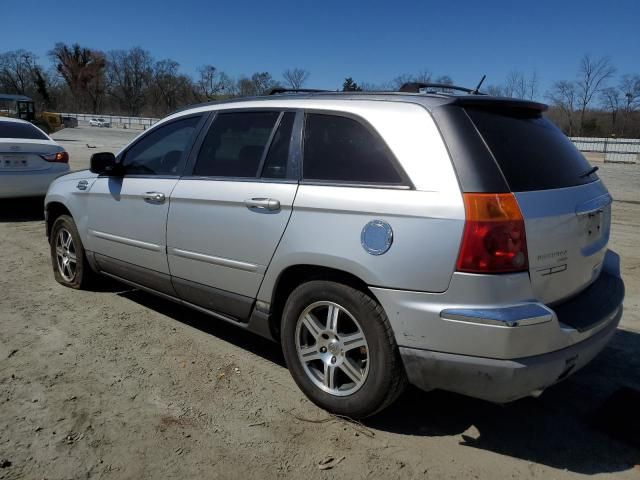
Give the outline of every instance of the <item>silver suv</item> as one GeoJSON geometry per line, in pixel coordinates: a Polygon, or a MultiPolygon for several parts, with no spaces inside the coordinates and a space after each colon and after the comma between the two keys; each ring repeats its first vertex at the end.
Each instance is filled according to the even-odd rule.
{"type": "Polygon", "coordinates": [[[293,379],[312,401],[331,412],[356,417],[370,416],[390,404],[409,382],[425,390],[444,389],[500,403],[539,393],[587,364],[612,337],[621,318],[624,293],[617,255],[608,250],[612,199],[592,168],[566,137],[543,116],[544,104],[471,94],[417,93],[297,93],[205,104],[171,114],[133,141],[116,156],[104,152],[91,157],[91,171],[74,172],[54,181],[46,198],[46,225],[56,281],[73,288],[85,287],[96,271],[280,342],[293,379]]]}

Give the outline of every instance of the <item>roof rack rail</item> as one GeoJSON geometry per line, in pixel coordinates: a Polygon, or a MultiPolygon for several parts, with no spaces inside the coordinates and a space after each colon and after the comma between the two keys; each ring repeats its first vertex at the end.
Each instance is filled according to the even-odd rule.
{"type": "Polygon", "coordinates": [[[272,95],[286,93],[312,93],[331,92],[330,90],[312,89],[304,89],[300,88],[296,89],[292,89],[280,87],[277,87],[270,90],[267,95],[272,95]]]}
{"type": "Polygon", "coordinates": [[[465,93],[471,94],[486,95],[480,92],[476,89],[472,89],[464,87],[454,85],[439,83],[429,83],[413,82],[409,82],[402,85],[399,90],[400,92],[413,93],[419,93],[421,89],[429,89],[452,90],[461,91],[465,93]]]}

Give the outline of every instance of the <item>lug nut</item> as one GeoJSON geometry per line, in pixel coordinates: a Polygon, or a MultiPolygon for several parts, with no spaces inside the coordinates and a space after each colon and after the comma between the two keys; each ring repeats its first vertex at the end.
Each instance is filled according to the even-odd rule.
{"type": "Polygon", "coordinates": [[[331,359],[331,363],[336,363],[336,358],[334,355],[331,359]]]}
{"type": "Polygon", "coordinates": [[[321,353],[325,353],[327,351],[326,347],[321,347],[320,350],[321,353]]]}

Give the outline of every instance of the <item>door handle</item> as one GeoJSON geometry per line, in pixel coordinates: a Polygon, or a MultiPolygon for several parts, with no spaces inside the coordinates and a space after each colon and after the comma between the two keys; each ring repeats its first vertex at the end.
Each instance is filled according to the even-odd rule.
{"type": "Polygon", "coordinates": [[[143,196],[144,200],[149,203],[164,203],[165,199],[165,194],[164,194],[160,192],[146,192],[143,196]]]}
{"type": "Polygon", "coordinates": [[[246,207],[251,210],[266,211],[276,211],[280,209],[280,203],[278,200],[270,198],[252,198],[244,201],[246,207]]]}

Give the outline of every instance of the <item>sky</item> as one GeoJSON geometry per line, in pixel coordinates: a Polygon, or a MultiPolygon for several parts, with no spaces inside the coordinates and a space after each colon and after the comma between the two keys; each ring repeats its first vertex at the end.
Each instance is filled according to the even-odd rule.
{"type": "Polygon", "coordinates": [[[268,70],[277,79],[286,68],[304,68],[311,73],[306,88],[337,89],[348,75],[358,82],[382,83],[402,74],[427,70],[437,75],[448,74],[458,85],[475,86],[483,74],[487,75],[486,84],[502,84],[510,71],[537,72],[543,91],[555,80],[574,79],[582,55],[609,56],[620,73],[640,73],[640,0],[611,0],[447,1],[319,1],[191,0],[164,2],[157,0],[56,1],[2,0],[1,5],[0,52],[22,48],[34,52],[43,64],[49,62],[46,55],[56,42],[75,43],[105,51],[139,46],[149,51],[156,59],[171,58],[179,62],[183,73],[194,75],[200,65],[211,64],[235,77],[268,70]]]}

